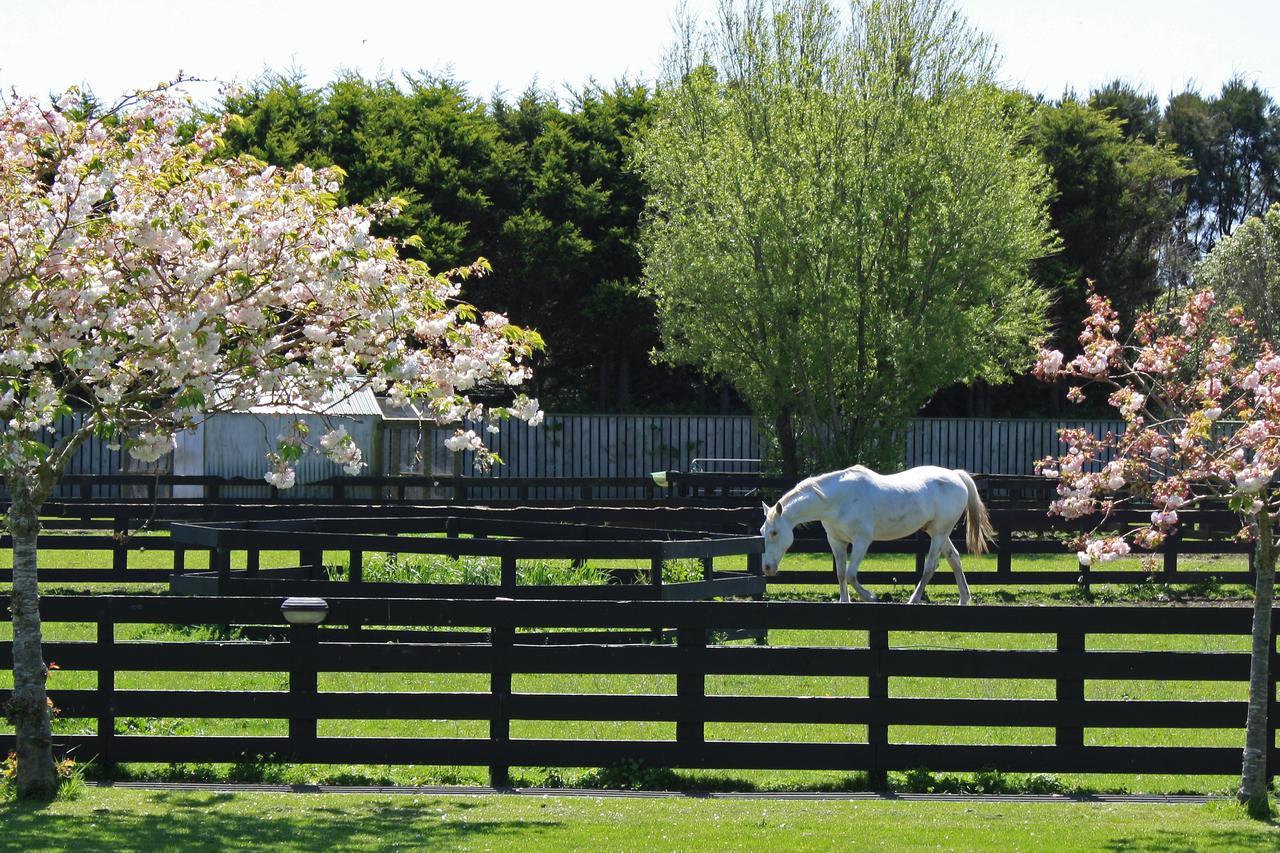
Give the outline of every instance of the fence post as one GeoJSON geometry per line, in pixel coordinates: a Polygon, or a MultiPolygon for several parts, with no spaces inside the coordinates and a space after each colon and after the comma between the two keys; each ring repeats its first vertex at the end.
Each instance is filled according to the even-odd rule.
{"type": "Polygon", "coordinates": [[[868,771],[868,787],[874,790],[887,790],[888,786],[885,750],[888,745],[888,725],[883,721],[887,719],[888,677],[885,673],[885,655],[889,648],[888,629],[873,628],[868,631],[868,647],[871,654],[871,669],[868,675],[869,718],[867,726],[867,737],[871,755],[868,771]]]}
{"type": "Polygon", "coordinates": [[[286,599],[281,606],[282,614],[289,625],[288,634],[290,656],[289,683],[290,705],[288,721],[288,737],[291,756],[296,761],[308,761],[317,759],[317,718],[315,706],[318,700],[319,626],[328,614],[328,603],[318,598],[295,597],[286,599]]]}
{"type": "Polygon", "coordinates": [[[224,547],[216,547],[210,551],[211,568],[217,575],[219,593],[224,595],[229,594],[229,584],[231,577],[231,567],[230,550],[224,547]]]}
{"type": "MultiPolygon", "coordinates": [[[[1060,632],[1057,636],[1057,661],[1060,673],[1056,681],[1056,691],[1055,696],[1060,713],[1065,707],[1078,707],[1084,700],[1084,678],[1078,675],[1062,675],[1062,671],[1075,668],[1073,664],[1082,661],[1086,646],[1084,633],[1060,632]]],[[[1084,746],[1083,725],[1066,725],[1059,723],[1055,728],[1055,746],[1060,750],[1078,750],[1084,746]]]]}
{"type": "MultiPolygon", "coordinates": [[[[654,599],[660,602],[663,598],[662,587],[663,561],[660,557],[653,557],[650,561],[649,580],[654,599]]],[[[652,642],[662,642],[664,638],[664,629],[661,625],[651,628],[652,642]]]]}
{"type": "MultiPolygon", "coordinates": [[[[453,517],[448,517],[445,521],[445,537],[450,540],[455,540],[459,538],[459,523],[457,518],[453,517]]],[[[460,552],[451,549],[447,555],[456,560],[460,558],[460,552]]]]}
{"type": "Polygon", "coordinates": [[[1178,547],[1179,533],[1175,531],[1166,538],[1163,544],[1163,555],[1162,566],[1165,583],[1170,583],[1174,581],[1176,575],[1178,562],[1178,547]]]}
{"type": "MultiPolygon", "coordinates": [[[[495,758],[499,756],[505,760],[510,744],[510,720],[508,716],[509,702],[512,687],[511,656],[515,632],[513,627],[494,625],[491,629],[491,683],[490,687],[494,708],[494,716],[490,719],[489,738],[494,750],[495,758]]],[[[489,765],[489,785],[494,788],[508,788],[511,784],[509,764],[496,762],[489,765]]]]}
{"type": "Polygon", "coordinates": [[[997,529],[997,573],[1006,583],[1011,580],[1012,558],[1012,538],[1011,531],[1008,525],[1002,523],[997,529]]]}
{"type": "MultiPolygon", "coordinates": [[[[762,564],[762,553],[752,553],[747,555],[747,570],[749,574],[761,578],[762,583],[767,589],[767,580],[764,578],[762,564]]],[[[761,630],[759,635],[754,638],[755,645],[768,645],[768,628],[761,630]]],[[[760,601],[764,599],[764,593],[756,593],[751,596],[751,600],[760,601]]]]}
{"type": "Polygon", "coordinates": [[[112,573],[116,580],[123,580],[127,570],[128,547],[125,541],[128,534],[128,520],[122,517],[115,517],[113,527],[113,534],[114,542],[112,550],[112,573]]]}
{"type": "Polygon", "coordinates": [[[172,553],[173,559],[173,574],[181,574],[185,572],[185,554],[186,552],[184,548],[174,548],[172,553]]]}
{"type": "Polygon", "coordinates": [[[517,558],[511,554],[505,554],[501,557],[500,570],[500,588],[504,595],[514,598],[517,586],[518,572],[517,558]]]}
{"type": "Polygon", "coordinates": [[[107,776],[111,775],[115,766],[113,753],[114,728],[116,719],[114,710],[115,672],[112,662],[114,658],[114,622],[104,617],[97,625],[97,650],[98,657],[97,686],[97,695],[99,706],[99,714],[97,720],[98,742],[98,760],[107,776]]]}
{"type": "Polygon", "coordinates": [[[323,579],[324,575],[323,558],[323,550],[312,548],[299,551],[299,564],[306,570],[305,575],[311,579],[323,579]]]}
{"type": "Polygon", "coordinates": [[[678,627],[677,632],[677,660],[676,691],[678,699],[678,711],[676,725],[676,736],[682,765],[687,766],[696,766],[701,758],[705,741],[705,686],[707,630],[702,628],[678,627]]]}

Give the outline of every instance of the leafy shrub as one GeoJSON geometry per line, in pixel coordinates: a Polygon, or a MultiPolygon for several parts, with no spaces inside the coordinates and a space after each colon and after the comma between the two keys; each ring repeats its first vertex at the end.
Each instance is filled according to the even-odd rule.
{"type": "Polygon", "coordinates": [[[581,786],[591,788],[630,790],[679,790],[682,786],[682,778],[669,768],[658,768],[650,767],[637,760],[627,759],[588,772],[578,781],[581,786]]]}
{"type": "MultiPolygon", "coordinates": [[[[495,557],[463,556],[455,558],[446,555],[388,554],[372,554],[366,560],[362,569],[365,581],[430,584],[498,585],[501,581],[501,560],[495,557]]],[[[570,560],[522,560],[517,563],[517,583],[521,585],[602,585],[611,581],[607,570],[589,565],[574,565],[570,560]]]]}

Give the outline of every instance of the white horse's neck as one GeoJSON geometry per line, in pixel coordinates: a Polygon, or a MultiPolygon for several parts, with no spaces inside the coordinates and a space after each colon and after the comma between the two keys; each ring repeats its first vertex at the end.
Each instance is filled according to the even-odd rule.
{"type": "Polygon", "coordinates": [[[799,486],[781,499],[781,516],[794,526],[817,520],[827,514],[828,506],[827,499],[813,481],[809,480],[799,486]]]}

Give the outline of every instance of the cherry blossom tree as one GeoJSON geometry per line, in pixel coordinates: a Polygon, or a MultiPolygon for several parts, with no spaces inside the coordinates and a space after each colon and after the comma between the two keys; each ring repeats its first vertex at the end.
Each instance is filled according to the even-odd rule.
{"type": "MultiPolygon", "coordinates": [[[[485,262],[440,275],[403,256],[394,242],[370,235],[376,219],[396,215],[395,201],[370,209],[337,206],[333,200],[343,174],[338,169],[274,168],[248,157],[230,158],[221,153],[221,125],[200,125],[176,86],[168,86],[97,109],[74,89],[51,105],[14,94],[0,101],[0,473],[10,495],[8,522],[13,540],[13,688],[6,712],[16,728],[19,794],[48,796],[56,787],[38,605],[36,554],[40,512],[75,450],[92,435],[120,443],[138,460],[156,460],[175,447],[175,435],[216,411],[242,411],[259,404],[287,404],[317,411],[336,398],[370,387],[401,405],[414,399],[439,422],[460,424],[448,445],[475,450],[483,463],[491,458],[468,421],[514,417],[536,424],[541,418],[536,401],[515,392],[529,375],[527,357],[542,343],[537,335],[458,301],[461,280],[487,271],[485,262]],[[467,395],[480,384],[512,386],[514,404],[486,409],[467,395]],[[59,437],[52,429],[58,417],[78,412],[78,428],[59,437]]],[[[283,489],[294,485],[294,463],[311,449],[355,472],[363,467],[359,449],[342,427],[312,437],[300,421],[283,435],[264,463],[267,481],[283,489]]]]}
{"type": "Polygon", "coordinates": [[[1077,380],[1068,398],[1082,401],[1087,384],[1110,386],[1109,401],[1126,423],[1123,432],[1098,438],[1083,430],[1062,430],[1066,454],[1040,462],[1042,473],[1058,478],[1058,496],[1049,511],[1068,519],[1100,514],[1104,520],[1115,509],[1134,500],[1151,509],[1149,522],[1119,534],[1101,534],[1102,524],[1081,541],[1078,557],[1083,564],[1110,561],[1131,553],[1131,544],[1143,549],[1155,549],[1179,524],[1179,513],[1209,501],[1226,501],[1244,520],[1239,536],[1255,542],[1256,587],[1248,710],[1239,799],[1257,813],[1268,811],[1266,770],[1268,681],[1276,552],[1276,517],[1280,509],[1280,489],[1273,485],[1273,475],[1280,467],[1280,358],[1238,306],[1225,310],[1208,290],[1193,294],[1180,314],[1144,314],[1136,320],[1130,336],[1122,340],[1119,320],[1109,301],[1094,292],[1088,298],[1090,312],[1079,339],[1084,351],[1066,364],[1060,351],[1042,350],[1035,371],[1040,378],[1077,380]]]}

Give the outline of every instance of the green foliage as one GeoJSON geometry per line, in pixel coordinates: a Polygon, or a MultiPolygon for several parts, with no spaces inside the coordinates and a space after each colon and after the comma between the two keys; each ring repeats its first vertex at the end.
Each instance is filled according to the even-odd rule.
{"type": "Polygon", "coordinates": [[[582,787],[591,788],[630,790],[680,790],[682,781],[679,775],[669,768],[659,768],[651,767],[640,761],[627,759],[617,762],[587,773],[578,781],[582,787]]]}
{"type": "Polygon", "coordinates": [[[664,561],[662,571],[664,583],[675,583],[699,581],[703,579],[703,569],[699,560],[690,558],[683,558],[664,561]]]}
{"type": "Polygon", "coordinates": [[[1147,140],[1148,113],[1132,114],[1147,102],[1116,104],[1125,94],[1113,87],[1094,94],[1089,105],[1070,99],[1036,109],[1028,141],[1049,167],[1057,189],[1050,204],[1051,221],[1062,242],[1061,251],[1036,263],[1036,278],[1054,293],[1055,325],[1064,339],[1055,343],[1068,350],[1075,349],[1071,330],[1080,328],[1087,281],[1094,281],[1098,292],[1109,297],[1127,323],[1159,293],[1157,251],[1170,232],[1184,200],[1175,187],[1190,174],[1184,159],[1168,144],[1147,140]],[[1121,107],[1128,115],[1110,114],[1121,107]],[[1133,130],[1133,122],[1143,123],[1141,129],[1133,130]]]}
{"type": "MultiPolygon", "coordinates": [[[[363,576],[366,581],[433,584],[479,584],[496,585],[501,582],[501,560],[494,557],[461,556],[457,558],[443,555],[373,554],[368,557],[363,566],[363,576]]],[[[601,585],[609,583],[611,578],[606,570],[589,564],[576,565],[568,561],[542,560],[522,560],[517,563],[517,583],[523,585],[601,585]]]]}
{"type": "Polygon", "coordinates": [[[1153,93],[1140,91],[1130,84],[1120,79],[1115,79],[1092,91],[1088,97],[1088,106],[1092,109],[1102,111],[1110,118],[1119,122],[1125,138],[1131,140],[1140,139],[1150,144],[1155,144],[1160,136],[1161,111],[1158,99],[1153,93]]]}
{"type": "Polygon", "coordinates": [[[1274,204],[1260,217],[1250,217],[1230,235],[1221,239],[1197,267],[1195,277],[1198,286],[1212,288],[1221,303],[1228,305],[1238,304],[1244,307],[1246,316],[1257,324],[1260,337],[1273,342],[1280,341],[1280,204],[1274,204]]]}
{"type": "Polygon", "coordinates": [[[405,251],[437,269],[452,268],[482,255],[491,260],[494,274],[466,282],[465,297],[508,314],[516,325],[538,328],[549,343],[536,375],[543,406],[571,410],[626,409],[635,391],[651,406],[690,399],[689,375],[650,363],[647,353],[657,345],[653,302],[639,290],[640,263],[635,245],[646,186],[629,164],[634,138],[652,111],[652,96],[644,85],[621,82],[610,88],[588,86],[564,106],[552,96],[532,89],[511,102],[498,97],[487,104],[468,95],[464,85],[452,79],[413,74],[398,81],[346,74],[322,89],[309,89],[296,74],[268,74],[223,105],[232,118],[227,137],[230,148],[279,165],[340,166],[347,176],[337,202],[368,204],[400,198],[402,215],[383,226],[383,234],[402,239],[405,251]]]}
{"type": "Polygon", "coordinates": [[[1017,143],[1027,116],[994,84],[990,48],[939,0],[855,4],[851,22],[821,0],[779,2],[776,16],[759,5],[731,11],[701,39],[691,28],[668,64],[659,110],[640,149],[640,162],[652,190],[643,236],[646,288],[657,302],[665,359],[723,376],[774,427],[784,472],[859,463],[895,465],[899,429],[939,387],[979,378],[998,382],[1028,363],[1034,341],[1044,330],[1045,294],[1027,279],[1028,263],[1052,247],[1045,208],[1048,186],[1044,168],[1017,143]]]}
{"type": "Polygon", "coordinates": [[[970,794],[987,795],[1010,794],[1059,795],[1082,793],[1081,789],[1071,789],[1055,776],[1050,774],[1034,774],[1022,779],[1012,778],[999,770],[983,770],[970,775],[960,775],[950,774],[936,775],[924,768],[913,768],[891,779],[891,788],[906,793],[939,794],[970,794]]]}
{"type": "MultiPolygon", "coordinates": [[[[78,799],[85,793],[85,779],[87,774],[92,774],[94,763],[80,765],[72,758],[66,757],[56,763],[55,768],[58,784],[54,799],[60,802],[70,802],[78,799]]],[[[10,752],[0,763],[0,802],[17,800],[17,791],[18,762],[16,753],[10,752]]]]}

